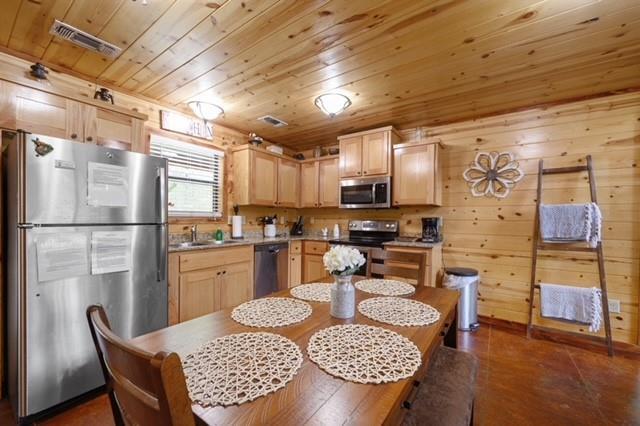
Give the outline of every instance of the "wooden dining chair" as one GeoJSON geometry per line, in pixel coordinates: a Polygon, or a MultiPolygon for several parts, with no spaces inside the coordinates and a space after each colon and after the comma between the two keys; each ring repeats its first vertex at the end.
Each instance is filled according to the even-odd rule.
{"type": "Polygon", "coordinates": [[[374,276],[390,276],[416,280],[418,286],[423,286],[425,282],[425,253],[398,252],[381,249],[370,249],[367,261],[367,277],[370,278],[374,276]]]}
{"type": "Polygon", "coordinates": [[[101,365],[116,425],[160,425],[191,426],[205,423],[193,413],[180,358],[176,353],[159,352],[155,354],[149,353],[131,345],[112,332],[104,308],[99,305],[92,305],[87,310],[87,316],[91,333],[101,365]]]}

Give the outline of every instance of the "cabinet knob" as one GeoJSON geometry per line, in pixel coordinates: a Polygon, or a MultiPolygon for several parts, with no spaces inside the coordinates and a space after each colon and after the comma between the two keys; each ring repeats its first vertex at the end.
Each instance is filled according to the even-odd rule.
{"type": "Polygon", "coordinates": [[[322,206],[322,203],[318,203],[318,206],[322,206]]]}
{"type": "Polygon", "coordinates": [[[93,141],[93,137],[89,136],[85,139],[89,142],[92,142],[93,141]]]}
{"type": "Polygon", "coordinates": [[[216,275],[220,275],[222,273],[220,271],[216,273],[216,275]]]}
{"type": "Polygon", "coordinates": [[[367,171],[364,171],[363,174],[367,174],[367,171]]]}
{"type": "Polygon", "coordinates": [[[227,271],[225,270],[226,271],[222,271],[223,276],[225,274],[226,274],[227,271]]]}
{"type": "Polygon", "coordinates": [[[357,174],[360,175],[362,173],[358,171],[357,174]]]}
{"type": "Polygon", "coordinates": [[[77,134],[75,133],[73,133],[70,135],[71,139],[75,139],[77,138],[77,134]]]}

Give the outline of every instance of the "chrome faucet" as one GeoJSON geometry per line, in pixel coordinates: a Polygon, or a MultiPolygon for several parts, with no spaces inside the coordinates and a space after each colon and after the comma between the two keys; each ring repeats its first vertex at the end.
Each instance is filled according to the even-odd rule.
{"type": "Polygon", "coordinates": [[[191,233],[191,242],[196,242],[197,240],[198,233],[197,224],[193,224],[190,229],[191,233]]]}

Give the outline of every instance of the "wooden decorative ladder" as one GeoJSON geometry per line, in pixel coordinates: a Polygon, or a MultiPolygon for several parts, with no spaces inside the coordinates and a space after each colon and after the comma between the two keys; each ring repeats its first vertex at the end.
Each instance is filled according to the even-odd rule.
{"type": "MultiPolygon", "coordinates": [[[[598,241],[596,248],[575,246],[570,243],[544,243],[540,238],[540,206],[542,202],[543,175],[547,175],[588,172],[591,201],[597,203],[596,185],[591,156],[587,155],[587,166],[579,166],[544,169],[543,160],[539,160],[536,208],[534,224],[531,277],[527,331],[527,337],[530,338],[532,329],[546,329],[542,327],[532,325],[534,290],[541,288],[536,282],[536,271],[538,251],[590,252],[597,254],[599,277],[602,299],[602,305],[605,328],[605,339],[609,356],[613,356],[613,348],[606,281],[602,242],[598,241]]],[[[601,337],[584,335],[577,333],[568,333],[576,337],[584,338],[601,341],[601,337]]]]}

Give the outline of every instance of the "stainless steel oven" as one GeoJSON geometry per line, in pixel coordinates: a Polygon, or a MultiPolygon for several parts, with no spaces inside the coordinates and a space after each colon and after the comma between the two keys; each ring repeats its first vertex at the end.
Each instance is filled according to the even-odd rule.
{"type": "Polygon", "coordinates": [[[351,179],[343,179],[340,183],[340,208],[387,208],[391,207],[391,186],[390,177],[387,176],[383,177],[374,177],[351,179]]]}
{"type": "Polygon", "coordinates": [[[384,243],[395,239],[399,234],[399,222],[392,220],[351,220],[348,225],[349,233],[348,238],[339,240],[329,240],[330,246],[341,245],[346,246],[360,251],[365,258],[366,262],[354,275],[366,276],[367,264],[369,261],[369,254],[372,249],[380,249],[384,247],[384,243]]]}

